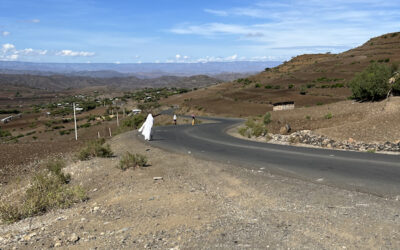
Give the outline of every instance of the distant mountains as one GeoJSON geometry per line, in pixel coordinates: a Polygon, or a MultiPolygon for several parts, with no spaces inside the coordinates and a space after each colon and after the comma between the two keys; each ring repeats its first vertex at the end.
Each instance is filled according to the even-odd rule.
{"type": "Polygon", "coordinates": [[[221,62],[199,63],[159,63],[125,64],[73,63],[40,63],[0,61],[0,86],[13,86],[52,91],[58,91],[68,89],[73,89],[96,86],[106,86],[121,89],[131,89],[149,87],[166,87],[195,88],[207,86],[246,77],[255,73],[262,71],[267,67],[277,66],[280,62],[221,62]]]}
{"type": "Polygon", "coordinates": [[[41,75],[11,74],[0,74],[0,87],[4,88],[8,86],[20,87],[43,90],[50,91],[59,91],[69,89],[79,89],[87,87],[102,86],[110,87],[114,89],[125,90],[149,87],[167,87],[192,88],[205,87],[223,82],[221,80],[204,75],[199,75],[187,77],[169,76],[165,76],[149,79],[141,79],[133,76],[128,77],[99,78],[80,76],[50,75],[51,76],[41,75]]]}
{"type": "Polygon", "coordinates": [[[47,76],[54,75],[79,76],[101,78],[128,77],[134,76],[140,78],[155,78],[165,76],[189,76],[198,75],[219,76],[224,79],[228,75],[237,74],[248,74],[262,71],[267,67],[279,66],[280,62],[274,61],[267,61],[259,62],[251,61],[229,62],[188,63],[142,63],[122,64],[100,63],[43,63],[21,62],[0,61],[0,73],[5,74],[18,74],[41,75],[47,76]]]}

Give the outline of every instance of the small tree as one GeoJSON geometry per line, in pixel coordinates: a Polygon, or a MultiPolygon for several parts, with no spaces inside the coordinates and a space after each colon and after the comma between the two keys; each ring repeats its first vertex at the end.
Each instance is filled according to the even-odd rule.
{"type": "Polygon", "coordinates": [[[263,121],[264,125],[268,125],[271,121],[271,115],[268,111],[264,116],[263,121]]]}
{"type": "Polygon", "coordinates": [[[365,70],[358,74],[351,80],[350,85],[353,94],[353,98],[357,100],[368,101],[372,101],[379,100],[385,98],[387,94],[390,89],[390,85],[387,80],[391,77],[391,70],[388,66],[381,64],[373,63],[368,66],[365,70]]]}

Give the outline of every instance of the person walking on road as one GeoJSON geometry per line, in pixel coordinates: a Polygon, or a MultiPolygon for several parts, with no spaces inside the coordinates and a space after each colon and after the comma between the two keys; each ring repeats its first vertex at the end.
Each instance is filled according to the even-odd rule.
{"type": "Polygon", "coordinates": [[[148,114],[148,115],[145,121],[141,127],[138,131],[141,132],[144,137],[144,139],[150,141],[151,139],[151,132],[154,121],[152,114],[148,114]]]}
{"type": "Polygon", "coordinates": [[[192,114],[192,126],[196,125],[195,124],[195,116],[196,115],[192,114]]]}
{"type": "Polygon", "coordinates": [[[175,113],[173,116],[174,125],[177,125],[177,117],[175,113]]]}

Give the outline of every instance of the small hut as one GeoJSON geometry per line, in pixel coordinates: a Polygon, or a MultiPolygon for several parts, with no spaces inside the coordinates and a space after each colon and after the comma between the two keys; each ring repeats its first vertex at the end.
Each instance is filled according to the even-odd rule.
{"type": "Polygon", "coordinates": [[[273,111],[286,110],[290,110],[295,108],[295,106],[294,101],[287,101],[285,102],[281,102],[273,103],[273,111]]]}

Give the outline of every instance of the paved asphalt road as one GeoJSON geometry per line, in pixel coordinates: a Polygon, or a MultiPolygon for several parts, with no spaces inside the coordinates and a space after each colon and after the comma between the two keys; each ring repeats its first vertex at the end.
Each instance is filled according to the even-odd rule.
{"type": "Polygon", "coordinates": [[[153,128],[153,139],[149,144],[175,152],[189,153],[197,157],[238,165],[249,169],[260,170],[261,167],[265,171],[276,174],[284,175],[323,184],[351,190],[355,190],[385,197],[395,197],[400,195],[400,156],[359,152],[343,151],[300,147],[254,142],[233,137],[225,133],[226,129],[242,121],[237,119],[206,118],[217,122],[193,126],[187,125],[157,127],[153,128]]]}

